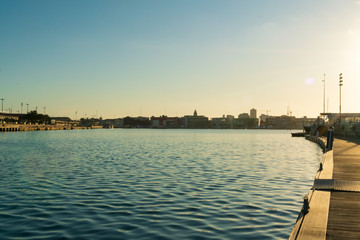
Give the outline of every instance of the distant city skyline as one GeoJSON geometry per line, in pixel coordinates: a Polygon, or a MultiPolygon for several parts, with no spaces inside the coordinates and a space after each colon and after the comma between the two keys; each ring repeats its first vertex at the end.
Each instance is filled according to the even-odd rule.
{"type": "Polygon", "coordinates": [[[339,112],[339,74],[343,72],[342,103],[342,112],[359,112],[360,68],[360,0],[287,1],[283,0],[263,1],[218,1],[212,0],[186,1],[120,1],[110,0],[102,2],[93,0],[63,1],[16,0],[12,1],[0,0],[0,97],[5,113],[10,107],[14,112],[38,109],[39,112],[53,116],[118,118],[128,116],[182,116],[192,114],[195,108],[200,115],[215,117],[248,113],[251,108],[257,109],[257,114],[284,115],[290,110],[295,117],[317,117],[323,110],[323,77],[326,73],[326,108],[331,112],[339,112]]]}

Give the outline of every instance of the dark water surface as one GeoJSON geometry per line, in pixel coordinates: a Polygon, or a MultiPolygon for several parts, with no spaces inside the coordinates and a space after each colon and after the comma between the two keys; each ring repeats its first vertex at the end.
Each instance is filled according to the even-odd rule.
{"type": "Polygon", "coordinates": [[[262,130],[189,130],[106,129],[100,130],[56,131],[0,133],[0,239],[287,239],[302,205],[302,198],[310,189],[322,155],[321,149],[316,145],[301,138],[291,138],[290,131],[262,130]]]}

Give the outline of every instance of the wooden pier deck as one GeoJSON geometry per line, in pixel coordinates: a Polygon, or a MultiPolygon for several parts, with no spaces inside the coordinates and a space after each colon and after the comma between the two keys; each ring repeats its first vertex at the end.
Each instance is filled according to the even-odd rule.
{"type": "MultiPolygon", "coordinates": [[[[360,191],[355,192],[349,191],[332,191],[331,194],[327,230],[326,235],[327,239],[360,239],[360,191]]],[[[333,179],[338,180],[355,181],[356,185],[359,186],[360,176],[360,144],[348,141],[335,139],[333,150],[334,154],[334,160],[333,179]]]]}
{"type": "Polygon", "coordinates": [[[325,153],[322,164],[322,170],[317,173],[315,178],[314,185],[308,196],[310,208],[308,212],[302,210],[295,224],[289,239],[360,239],[360,142],[335,139],[332,151],[325,153]]]}

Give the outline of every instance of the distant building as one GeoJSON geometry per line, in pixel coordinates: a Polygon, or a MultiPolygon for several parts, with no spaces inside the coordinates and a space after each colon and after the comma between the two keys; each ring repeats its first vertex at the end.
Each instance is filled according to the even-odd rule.
{"type": "Polygon", "coordinates": [[[0,112],[0,120],[3,121],[18,121],[21,117],[25,115],[26,114],[22,114],[10,113],[0,112]]]}
{"type": "Polygon", "coordinates": [[[250,110],[250,118],[257,118],[257,110],[253,108],[253,109],[250,110]]]}
{"type": "Polygon", "coordinates": [[[123,124],[125,128],[146,128],[151,127],[151,122],[149,118],[147,117],[142,117],[138,116],[140,117],[125,117],[123,120],[123,124]]]}
{"type": "Polygon", "coordinates": [[[151,126],[154,128],[180,128],[181,124],[181,118],[177,117],[169,117],[162,115],[164,116],[156,117],[151,117],[151,126]]]}
{"type": "Polygon", "coordinates": [[[305,117],[301,118],[296,118],[293,116],[282,115],[284,116],[267,116],[265,121],[261,121],[261,124],[262,128],[275,129],[303,129],[304,126],[309,126],[315,123],[316,119],[314,118],[309,118],[305,117]]]}
{"type": "Polygon", "coordinates": [[[242,129],[251,129],[258,128],[258,119],[254,118],[236,118],[238,119],[234,119],[234,121],[233,128],[242,129]]]}
{"type": "Polygon", "coordinates": [[[259,117],[259,124],[260,128],[266,128],[265,125],[266,120],[269,116],[270,115],[261,114],[259,117]]]}
{"type": "Polygon", "coordinates": [[[295,124],[293,120],[296,118],[285,115],[281,115],[283,116],[271,116],[266,119],[265,125],[266,127],[264,128],[273,129],[293,129],[297,128],[293,125],[295,124]]]}
{"type": "MultiPolygon", "coordinates": [[[[340,118],[346,122],[360,122],[360,113],[342,113],[340,118]]],[[[334,122],[339,120],[340,116],[339,113],[321,113],[321,115],[327,118],[330,122],[334,122]]]]}
{"type": "Polygon", "coordinates": [[[235,117],[232,115],[227,115],[226,117],[226,121],[229,125],[232,129],[233,127],[233,125],[235,117]]]}
{"type": "Polygon", "coordinates": [[[104,120],[100,120],[99,125],[103,126],[103,128],[115,128],[115,123],[116,119],[102,119],[104,120]]]}
{"type": "Polygon", "coordinates": [[[184,117],[184,127],[187,128],[209,128],[209,121],[208,117],[202,116],[198,116],[197,111],[195,110],[193,115],[188,115],[184,117]]]}
{"type": "Polygon", "coordinates": [[[247,129],[258,128],[258,120],[257,118],[253,118],[247,113],[243,113],[238,115],[238,118],[233,120],[233,128],[247,129]]]}
{"type": "Polygon", "coordinates": [[[238,118],[250,118],[249,114],[247,113],[242,113],[238,115],[238,118]]]}
{"type": "MultiPolygon", "coordinates": [[[[103,126],[103,128],[124,128],[124,120],[123,118],[107,119],[103,119],[99,118],[101,119],[87,119],[83,120],[82,118],[82,123],[86,123],[84,125],[88,126],[88,127],[100,125],[101,126],[103,126]]],[[[130,119],[132,120],[127,119],[128,121],[126,122],[130,125],[129,126],[133,123],[132,127],[133,126],[137,124],[136,120],[138,120],[140,122],[142,121],[140,120],[146,121],[147,118],[142,119],[141,117],[140,119],[134,118],[130,119]]]]}
{"type": "Polygon", "coordinates": [[[102,121],[101,119],[93,118],[81,118],[79,124],[80,126],[91,127],[95,126],[99,126],[101,121],[102,121]]]}
{"type": "Polygon", "coordinates": [[[296,122],[297,129],[303,129],[304,127],[308,127],[314,125],[317,119],[318,118],[309,118],[306,116],[302,117],[304,118],[296,118],[296,120],[297,124],[296,122]]]}
{"type": "Polygon", "coordinates": [[[71,121],[72,123],[72,120],[68,117],[51,117],[51,124],[60,125],[66,125],[70,124],[71,121]]]}
{"type": "Polygon", "coordinates": [[[211,120],[211,127],[217,129],[226,129],[231,128],[231,127],[228,120],[225,116],[224,114],[223,117],[213,118],[211,120]]]}
{"type": "Polygon", "coordinates": [[[116,119],[115,118],[114,124],[114,128],[123,128],[124,126],[124,119],[120,118],[116,119]]]}
{"type": "Polygon", "coordinates": [[[267,118],[268,116],[269,118],[269,115],[261,114],[259,118],[260,118],[260,120],[265,122],[267,118]]]}

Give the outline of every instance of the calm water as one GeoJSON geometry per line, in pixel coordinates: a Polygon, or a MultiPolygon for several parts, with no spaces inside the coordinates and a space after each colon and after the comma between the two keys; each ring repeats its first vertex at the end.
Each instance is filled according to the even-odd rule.
{"type": "Polygon", "coordinates": [[[163,130],[127,129],[107,130],[96,130],[0,133],[0,239],[216,239],[287,239],[301,207],[303,196],[308,193],[323,153],[318,146],[301,138],[292,138],[289,131],[263,130],[163,130]]]}

